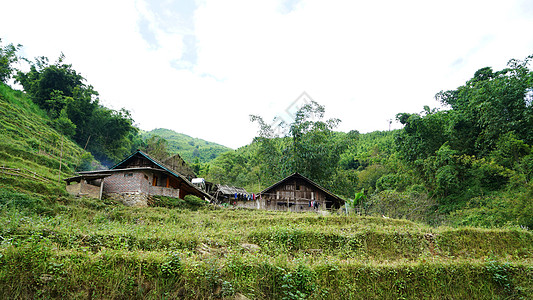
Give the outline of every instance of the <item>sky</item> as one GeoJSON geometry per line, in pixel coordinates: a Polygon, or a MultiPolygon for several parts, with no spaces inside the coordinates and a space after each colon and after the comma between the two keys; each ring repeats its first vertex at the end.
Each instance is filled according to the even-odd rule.
{"type": "Polygon", "coordinates": [[[101,104],[114,109],[127,108],[141,130],[166,128],[195,137],[218,143],[235,149],[250,143],[258,131],[257,125],[250,122],[250,114],[262,116],[269,123],[276,117],[291,122],[291,109],[311,99],[326,107],[326,118],[340,118],[339,131],[357,130],[362,133],[401,127],[394,119],[397,113],[422,111],[424,106],[441,107],[434,97],[438,91],[454,89],[464,84],[478,69],[489,66],[496,70],[503,69],[511,58],[522,59],[533,53],[533,0],[448,0],[444,1],[412,0],[351,1],[285,0],[256,1],[252,0],[94,0],[88,1],[66,0],[3,0],[0,13],[0,37],[4,46],[8,43],[22,44],[21,56],[31,59],[38,56],[47,56],[53,63],[63,52],[67,61],[99,92],[101,104]]]}

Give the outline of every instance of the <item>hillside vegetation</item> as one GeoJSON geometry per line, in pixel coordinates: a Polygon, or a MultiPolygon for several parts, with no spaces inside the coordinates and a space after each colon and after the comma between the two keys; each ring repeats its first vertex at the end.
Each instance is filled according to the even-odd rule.
{"type": "Polygon", "coordinates": [[[42,109],[40,114],[48,118],[47,124],[88,151],[105,166],[110,167],[137,149],[154,149],[150,143],[149,137],[157,133],[168,139],[170,154],[180,153],[188,162],[204,163],[212,159],[229,148],[202,140],[193,138],[167,130],[159,129],[141,136],[138,128],[134,126],[134,122],[128,110],[124,108],[117,110],[111,109],[101,104],[97,90],[87,82],[85,78],[73,68],[72,64],[65,63],[66,57],[62,53],[55,62],[51,64],[48,57],[36,57],[33,61],[19,56],[22,46],[10,44],[2,46],[0,38],[0,83],[7,83],[12,79],[23,87],[24,93],[38,108],[42,109]],[[21,62],[27,62],[29,71],[18,70],[14,65],[21,62]]]}
{"type": "Polygon", "coordinates": [[[520,229],[434,228],[404,220],[339,215],[321,216],[310,213],[293,213],[203,208],[199,210],[177,209],[159,207],[133,208],[107,201],[64,198],[49,205],[45,214],[32,210],[39,198],[3,190],[0,196],[5,201],[0,212],[1,231],[0,258],[0,298],[129,298],[148,299],[165,297],[194,299],[246,297],[253,299],[497,299],[527,299],[533,297],[532,232],[520,229]]]}
{"type": "MultiPolygon", "coordinates": [[[[467,114],[426,110],[419,114],[400,114],[399,119],[407,125],[403,130],[363,134],[334,132],[338,120],[309,121],[309,113],[323,112],[324,108],[315,103],[300,110],[288,136],[274,137],[261,119],[254,117],[261,129],[254,143],[238,150],[225,152],[210,163],[197,163],[198,171],[206,177],[259,190],[291,172],[300,171],[349,200],[348,215],[339,211],[328,214],[276,212],[216,208],[195,197],[180,199],[153,197],[149,207],[128,207],[109,199],[76,198],[67,194],[61,179],[96,166],[91,154],[75,143],[77,136],[87,141],[82,118],[76,120],[76,103],[90,104],[98,115],[125,127],[119,140],[126,139],[126,144],[94,144],[100,156],[111,160],[128,151],[131,146],[144,146],[126,113],[116,113],[98,105],[88,85],[75,86],[40,102],[35,98],[47,75],[59,73],[80,81],[81,77],[68,66],[59,62],[54,65],[43,64],[26,74],[29,86],[36,93],[15,91],[0,82],[0,271],[0,299],[162,299],[466,299],[533,299],[533,257],[531,160],[531,103],[524,97],[531,89],[530,73],[517,73],[520,85],[499,81],[510,79],[507,72],[495,74],[484,69],[468,86],[500,84],[517,87],[513,98],[525,121],[511,113],[507,117],[517,122],[505,126],[526,126],[526,130],[501,129],[495,138],[485,126],[497,127],[488,114],[466,119],[468,114],[494,112],[481,97],[474,107],[485,107],[480,111],[467,111],[468,103],[462,102],[463,88],[445,99],[467,114]],[[471,143],[463,143],[454,136],[471,138],[471,143]],[[79,95],[80,87],[90,94],[79,95]]],[[[11,69],[2,68],[2,80],[9,78],[11,69]]],[[[103,135],[96,141],[104,141],[110,137],[103,135]]]]}
{"type": "Polygon", "coordinates": [[[145,140],[152,136],[159,136],[167,141],[167,151],[171,154],[178,154],[186,161],[190,164],[197,163],[207,163],[214,159],[222,153],[232,150],[231,148],[197,138],[194,138],[184,134],[176,132],[172,130],[159,128],[146,132],[141,132],[141,137],[145,140]]]}
{"type": "Polygon", "coordinates": [[[216,182],[241,186],[253,192],[258,192],[294,172],[298,172],[346,199],[349,211],[359,214],[409,219],[435,225],[465,225],[491,227],[513,225],[533,228],[533,72],[529,69],[531,56],[522,61],[512,59],[504,70],[494,71],[489,67],[478,70],[470,80],[456,89],[437,93],[436,98],[446,109],[433,109],[427,106],[417,113],[397,113],[396,120],[405,126],[399,130],[361,134],[355,130],[347,133],[334,131],[341,120],[335,119],[323,120],[325,107],[315,102],[302,106],[290,124],[284,124],[288,131],[283,136],[259,116],[251,116],[251,121],[258,125],[258,135],[252,144],[232,152],[227,152],[199,168],[201,176],[216,182]]]}
{"type": "Polygon", "coordinates": [[[63,184],[60,180],[72,175],[76,170],[89,168],[93,160],[91,154],[86,152],[69,139],[50,127],[50,120],[46,114],[22,93],[0,83],[0,188],[13,188],[29,193],[52,194],[60,195],[64,194],[63,184]]]}
{"type": "Polygon", "coordinates": [[[487,229],[468,227],[432,227],[411,221],[349,215],[331,215],[223,209],[216,209],[197,199],[155,198],[147,208],[126,207],[111,200],[74,198],[66,194],[63,185],[57,183],[60,159],[62,163],[62,177],[68,176],[83,163],[90,164],[90,155],[48,126],[48,116],[21,93],[1,85],[2,163],[5,167],[34,172],[27,175],[2,173],[0,179],[0,265],[0,298],[144,299],[177,298],[200,299],[240,298],[261,299],[442,299],[471,297],[482,299],[525,299],[533,297],[532,269],[533,234],[529,230],[517,228],[487,229]]]}

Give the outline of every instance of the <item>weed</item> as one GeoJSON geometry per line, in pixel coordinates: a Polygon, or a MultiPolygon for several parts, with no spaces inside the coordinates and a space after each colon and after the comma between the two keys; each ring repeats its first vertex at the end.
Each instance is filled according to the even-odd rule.
{"type": "Polygon", "coordinates": [[[161,272],[163,276],[168,278],[171,277],[178,277],[181,275],[182,271],[182,265],[181,260],[178,253],[174,252],[170,252],[169,254],[169,258],[162,264],[161,265],[161,272]]]}

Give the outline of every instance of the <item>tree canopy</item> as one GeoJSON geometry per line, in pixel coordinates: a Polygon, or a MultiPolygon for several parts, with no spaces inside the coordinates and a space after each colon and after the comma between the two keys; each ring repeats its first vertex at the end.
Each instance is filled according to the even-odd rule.
{"type": "Polygon", "coordinates": [[[17,53],[22,46],[20,44],[15,46],[11,43],[3,47],[1,46],[2,41],[0,37],[0,83],[6,83],[10,79],[12,75],[15,71],[14,65],[19,59],[17,53]]]}
{"type": "Polygon", "coordinates": [[[62,54],[54,64],[50,64],[47,57],[38,57],[31,63],[29,72],[18,71],[15,77],[36,104],[47,112],[52,120],[52,126],[71,138],[80,145],[92,153],[94,157],[106,164],[112,164],[122,158],[136,148],[140,141],[137,132],[137,128],[133,126],[133,121],[130,114],[126,109],[116,110],[110,109],[100,105],[97,91],[92,86],[85,83],[85,78],[74,69],[71,64],[63,63],[66,57],[62,54]]]}
{"type": "Polygon", "coordinates": [[[260,116],[250,115],[251,121],[259,124],[259,135],[255,140],[259,145],[258,154],[262,162],[261,174],[270,174],[265,176],[268,182],[285,177],[295,172],[299,173],[323,185],[328,186],[335,172],[342,153],[347,149],[348,145],[357,139],[358,133],[354,131],[340,139],[333,130],[339,125],[340,119],[330,119],[323,121],[325,107],[312,100],[300,108],[296,113],[292,123],[280,125],[290,128],[286,137],[277,137],[275,128],[267,124],[260,116]]]}

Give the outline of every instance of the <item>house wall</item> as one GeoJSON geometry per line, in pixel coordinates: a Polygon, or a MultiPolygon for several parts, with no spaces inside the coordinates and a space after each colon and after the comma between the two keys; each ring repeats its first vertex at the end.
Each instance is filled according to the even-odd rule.
{"type": "Polygon", "coordinates": [[[148,200],[149,196],[147,194],[135,192],[131,192],[127,193],[128,192],[124,193],[115,193],[106,195],[108,196],[108,197],[116,200],[121,202],[125,205],[128,206],[147,206],[148,204],[148,200]]]}
{"type": "Polygon", "coordinates": [[[67,192],[72,195],[77,196],[80,194],[81,183],[72,183],[66,186],[66,188],[67,192]]]}
{"type": "Polygon", "coordinates": [[[256,209],[261,209],[259,200],[238,200],[230,199],[225,203],[230,203],[228,204],[232,205],[243,208],[256,209]]]}
{"type": "Polygon", "coordinates": [[[100,188],[101,187],[88,184],[84,181],[83,180],[79,183],[76,183],[70,184],[66,186],[67,192],[71,194],[71,195],[80,196],[85,196],[93,198],[99,198],[100,194],[100,188]]]}
{"type": "Polygon", "coordinates": [[[326,194],[322,191],[302,180],[294,179],[296,180],[289,180],[277,186],[265,193],[261,195],[260,202],[260,208],[268,210],[274,210],[287,211],[287,203],[289,206],[289,210],[295,212],[313,211],[326,209],[325,200],[326,202],[326,194]],[[314,201],[318,201],[318,208],[309,205],[314,201]]]}
{"type": "Polygon", "coordinates": [[[105,179],[104,192],[108,194],[119,193],[148,193],[148,182],[149,177],[143,172],[135,171],[128,172],[127,170],[123,172],[116,172],[111,175],[105,179]],[[148,180],[144,177],[148,177],[148,180]]]}
{"type": "Polygon", "coordinates": [[[152,195],[157,195],[170,197],[179,198],[180,194],[180,190],[179,189],[169,188],[156,186],[152,186],[151,185],[149,194],[152,195]]]}
{"type": "Polygon", "coordinates": [[[107,196],[117,200],[128,206],[147,206],[147,202],[150,189],[150,180],[152,175],[148,172],[140,171],[128,171],[126,170],[122,172],[115,172],[104,180],[104,192],[107,196]]]}
{"type": "MultiPolygon", "coordinates": [[[[179,184],[174,178],[169,178],[168,175],[160,173],[155,174],[151,172],[143,171],[128,171],[126,170],[122,172],[117,172],[111,176],[105,179],[104,192],[109,195],[114,194],[134,195],[141,194],[148,196],[149,195],[157,195],[180,198],[180,191],[183,195],[183,191],[176,186],[179,184]],[[155,179],[156,186],[153,186],[154,180],[155,179]]],[[[123,197],[119,199],[126,204],[127,201],[130,205],[138,205],[134,202],[146,202],[147,197],[132,197],[123,197]]]]}

